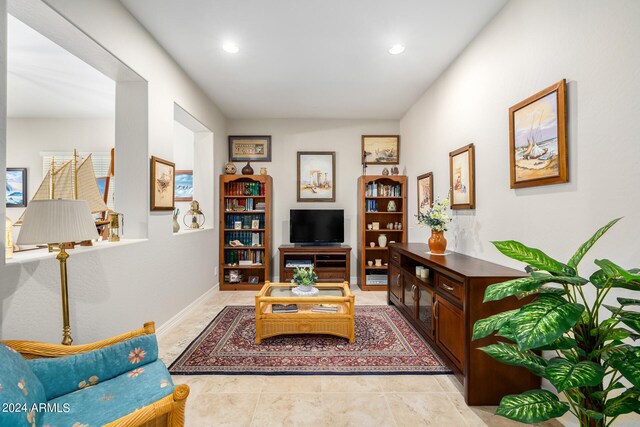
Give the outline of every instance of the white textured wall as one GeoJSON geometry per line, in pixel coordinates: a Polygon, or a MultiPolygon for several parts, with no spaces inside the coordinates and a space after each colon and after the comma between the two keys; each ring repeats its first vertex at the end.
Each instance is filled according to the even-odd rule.
{"type": "MultiPolygon", "coordinates": [[[[32,197],[43,179],[42,168],[42,152],[71,152],[75,148],[80,152],[109,152],[114,145],[115,124],[113,119],[51,119],[29,118],[7,118],[7,167],[28,167],[28,198],[32,197]]],[[[14,222],[20,216],[24,208],[7,208],[7,214],[14,222]]]]}
{"type": "MultiPolygon", "coordinates": [[[[627,267],[640,266],[640,197],[638,160],[640,156],[640,81],[637,74],[640,67],[640,2],[629,0],[598,1],[594,0],[514,0],[507,5],[404,116],[400,123],[404,150],[413,154],[405,157],[414,193],[416,175],[434,171],[435,195],[445,195],[449,187],[448,152],[473,142],[476,148],[476,210],[455,212],[451,230],[445,234],[453,250],[515,267],[490,244],[492,240],[515,239],[546,250],[553,256],[566,261],[578,246],[600,226],[619,216],[625,217],[593,250],[591,257],[608,257],[627,267]],[[508,108],[563,78],[567,79],[569,183],[512,190],[509,186],[509,163],[508,108]]],[[[426,241],[427,231],[414,226],[410,231],[411,241],[426,241]]],[[[410,210],[416,212],[416,197],[410,197],[410,210]]]]}
{"type": "MultiPolygon", "coordinates": [[[[76,342],[86,342],[99,339],[141,326],[144,321],[153,320],[161,325],[217,283],[214,268],[218,260],[217,229],[175,236],[172,232],[170,212],[148,212],[148,242],[83,253],[71,253],[69,264],[71,322],[76,342]]],[[[171,160],[173,156],[174,102],[178,104],[215,133],[215,145],[210,151],[215,170],[221,170],[226,156],[225,131],[226,119],[209,99],[126,10],[119,2],[104,0],[81,2],[70,0],[50,0],[51,4],[62,14],[140,75],[148,82],[148,154],[171,160]]],[[[61,324],[58,265],[53,258],[21,264],[10,264],[0,270],[0,339],[22,338],[55,342],[59,340],[61,324]]],[[[131,173],[127,176],[144,176],[142,181],[130,182],[129,186],[143,185],[149,189],[148,170],[142,170],[140,174],[131,173]]],[[[148,191],[136,202],[144,206],[149,204],[148,191]]]]}
{"type": "MultiPolygon", "coordinates": [[[[284,243],[289,243],[289,210],[293,208],[304,209],[345,209],[345,243],[352,246],[351,273],[352,279],[356,277],[357,215],[357,179],[362,174],[361,155],[361,136],[367,134],[398,134],[398,120],[317,120],[295,119],[271,119],[269,120],[229,120],[228,135],[272,135],[272,163],[258,162],[251,164],[256,174],[263,167],[267,167],[274,183],[273,216],[273,243],[274,253],[273,273],[277,278],[279,257],[277,247],[284,243]],[[335,203],[297,203],[296,192],[297,151],[336,151],[336,179],[337,183],[335,203]]],[[[383,166],[368,166],[367,175],[380,174],[383,166]]],[[[403,149],[401,144],[401,166],[409,156],[403,149]]],[[[236,163],[239,172],[245,163],[236,163]]]]}

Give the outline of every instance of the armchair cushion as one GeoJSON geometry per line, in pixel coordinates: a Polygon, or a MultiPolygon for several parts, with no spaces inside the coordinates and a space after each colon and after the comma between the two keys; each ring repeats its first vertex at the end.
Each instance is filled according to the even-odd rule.
{"type": "Polygon", "coordinates": [[[31,370],[26,360],[16,351],[0,343],[0,402],[2,406],[0,414],[0,427],[42,427],[43,415],[38,409],[38,405],[46,402],[44,387],[40,381],[31,370]]]}
{"type": "Polygon", "coordinates": [[[158,349],[155,335],[151,334],[138,337],[100,349],[66,357],[33,359],[28,361],[30,368],[43,385],[47,401],[67,394],[111,379],[137,368],[156,361],[158,356],[158,349]]]}
{"type": "Polygon", "coordinates": [[[45,412],[44,417],[44,427],[55,427],[72,426],[93,427],[109,423],[172,394],[174,387],[169,372],[161,360],[157,360],[151,363],[146,364],[114,378],[59,397],[48,402],[59,409],[54,412],[45,412]]]}

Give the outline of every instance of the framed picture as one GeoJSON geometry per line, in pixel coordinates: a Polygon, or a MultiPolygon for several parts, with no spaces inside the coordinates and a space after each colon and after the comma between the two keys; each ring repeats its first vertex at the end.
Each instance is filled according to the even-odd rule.
{"type": "Polygon", "coordinates": [[[175,201],[193,201],[193,170],[177,170],[175,173],[175,184],[174,195],[175,201]]]}
{"type": "Polygon", "coordinates": [[[432,207],[433,203],[433,175],[432,171],[417,177],[418,210],[418,214],[424,214],[432,207]]]}
{"type": "Polygon", "coordinates": [[[110,182],[110,178],[111,177],[108,176],[104,177],[97,177],[96,180],[100,193],[106,205],[108,199],[110,182]]]}
{"type": "Polygon", "coordinates": [[[27,168],[6,168],[6,207],[26,207],[28,202],[27,187],[27,168]]]}
{"type": "Polygon", "coordinates": [[[510,145],[510,188],[516,188],[545,185],[568,182],[567,163],[566,132],[565,79],[543,90],[515,105],[509,109],[510,145]]]}
{"type": "Polygon", "coordinates": [[[461,148],[449,153],[450,173],[451,203],[451,209],[475,209],[475,174],[474,145],[470,144],[461,148]]]}
{"type": "Polygon", "coordinates": [[[243,229],[242,228],[242,221],[235,221],[234,224],[234,229],[237,230],[243,229]]]}
{"type": "Polygon", "coordinates": [[[366,165],[376,165],[399,164],[400,148],[400,135],[362,135],[362,163],[366,165]]]}
{"type": "Polygon", "coordinates": [[[335,152],[297,152],[297,202],[335,202],[336,187],[335,176],[335,152]]]}
{"type": "Polygon", "coordinates": [[[260,227],[260,221],[258,220],[252,220],[251,228],[254,229],[259,229],[260,227]]]}
{"type": "Polygon", "coordinates": [[[256,284],[259,283],[259,276],[249,276],[248,279],[248,283],[252,284],[256,284]]]}
{"type": "Polygon", "coordinates": [[[152,156],[151,159],[151,211],[174,210],[175,167],[174,163],[152,156]]]}
{"type": "Polygon", "coordinates": [[[271,162],[271,135],[266,136],[228,136],[229,150],[229,162],[235,162],[249,161],[260,162],[271,162]]]}

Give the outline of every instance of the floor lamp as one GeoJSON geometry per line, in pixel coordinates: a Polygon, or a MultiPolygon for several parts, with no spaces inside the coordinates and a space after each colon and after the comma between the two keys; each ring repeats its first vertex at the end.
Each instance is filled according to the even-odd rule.
{"type": "Polygon", "coordinates": [[[69,305],[66,263],[69,256],[65,249],[73,242],[91,240],[98,238],[98,234],[92,214],[86,201],[80,200],[36,200],[29,202],[23,220],[17,242],[18,245],[31,244],[58,244],[61,248],[56,258],[60,263],[61,292],[63,317],[63,337],[62,344],[69,345],[73,342],[71,335],[69,316],[69,305]]]}

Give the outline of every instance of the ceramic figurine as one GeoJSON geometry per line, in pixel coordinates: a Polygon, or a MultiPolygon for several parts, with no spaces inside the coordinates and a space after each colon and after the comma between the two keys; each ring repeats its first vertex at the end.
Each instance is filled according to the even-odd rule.
{"type": "Polygon", "coordinates": [[[236,173],[237,169],[234,163],[231,162],[227,162],[225,166],[225,174],[227,174],[232,175],[236,173]]]}
{"type": "Polygon", "coordinates": [[[382,172],[382,175],[387,176],[389,175],[389,170],[385,167],[382,172]]]}
{"type": "Polygon", "coordinates": [[[268,175],[268,172],[266,167],[262,167],[261,169],[260,167],[260,175],[268,175]]]}
{"type": "Polygon", "coordinates": [[[396,166],[395,166],[391,168],[391,174],[394,175],[399,175],[399,168],[396,166]]]}
{"type": "Polygon", "coordinates": [[[385,234],[380,234],[378,237],[378,242],[380,247],[382,248],[386,247],[387,242],[387,238],[385,234]]]}
{"type": "Polygon", "coordinates": [[[390,212],[395,212],[397,208],[396,204],[394,200],[390,200],[388,203],[387,207],[387,211],[390,212]]]}

